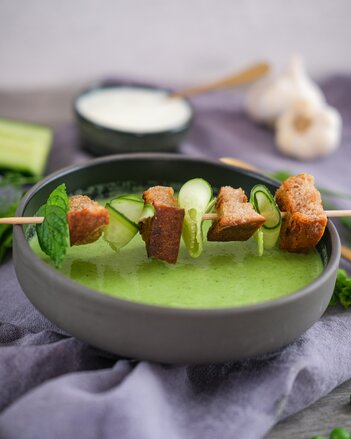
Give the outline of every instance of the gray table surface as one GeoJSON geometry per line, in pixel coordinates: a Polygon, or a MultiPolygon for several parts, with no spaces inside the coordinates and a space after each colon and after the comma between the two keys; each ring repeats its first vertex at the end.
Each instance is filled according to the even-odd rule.
{"type": "MultiPolygon", "coordinates": [[[[342,426],[351,430],[351,407],[350,403],[351,381],[348,381],[329,394],[298,414],[290,417],[276,425],[266,437],[266,439],[310,439],[313,435],[321,434],[327,436],[334,426],[342,426]]],[[[70,104],[81,86],[74,86],[36,91],[22,91],[0,90],[0,117],[4,117],[30,121],[48,125],[54,128],[71,123],[73,119],[72,110],[70,104]]]]}

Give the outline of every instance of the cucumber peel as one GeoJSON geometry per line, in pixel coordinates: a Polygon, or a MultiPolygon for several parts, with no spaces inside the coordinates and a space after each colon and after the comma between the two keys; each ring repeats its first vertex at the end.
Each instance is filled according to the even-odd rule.
{"type": "Polygon", "coordinates": [[[190,256],[196,258],[202,253],[203,245],[202,217],[207,211],[213,207],[213,197],[211,185],[206,180],[199,178],[195,178],[185,183],[181,188],[179,192],[178,199],[179,206],[185,210],[182,232],[182,237],[190,256]]]}
{"type": "Polygon", "coordinates": [[[258,252],[260,256],[263,254],[263,249],[270,249],[274,247],[278,240],[282,222],[280,210],[275,201],[273,196],[269,190],[265,185],[259,184],[252,188],[250,196],[250,201],[257,212],[265,217],[266,221],[258,231],[254,235],[258,242],[258,252]]]}

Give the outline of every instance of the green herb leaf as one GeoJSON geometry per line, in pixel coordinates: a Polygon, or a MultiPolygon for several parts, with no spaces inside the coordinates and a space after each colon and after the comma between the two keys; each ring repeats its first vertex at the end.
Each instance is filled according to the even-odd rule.
{"type": "Polygon", "coordinates": [[[19,186],[30,185],[34,184],[38,181],[38,177],[28,176],[24,176],[23,174],[16,172],[7,172],[0,176],[0,186],[9,185],[14,185],[19,186]]]}
{"type": "MultiPolygon", "coordinates": [[[[17,173],[10,172],[0,176],[0,217],[14,217],[20,200],[23,196],[24,190],[22,185],[27,182],[27,178],[17,173]]],[[[12,226],[10,225],[0,224],[0,265],[4,258],[7,252],[12,246],[12,226]]]]}
{"type": "Polygon", "coordinates": [[[43,223],[36,226],[36,230],[40,247],[44,253],[48,255],[54,263],[57,268],[60,268],[69,245],[69,231],[67,219],[67,214],[69,207],[65,184],[62,184],[55,189],[50,195],[45,205],[41,206],[36,215],[37,216],[44,216],[45,219],[43,223]]]}
{"type": "Polygon", "coordinates": [[[349,278],[345,270],[339,268],[337,275],[336,283],[334,289],[333,295],[330,302],[330,305],[335,305],[340,303],[345,309],[349,308],[351,305],[351,277],[349,278]]]}
{"type": "Polygon", "coordinates": [[[350,433],[345,429],[343,428],[337,427],[333,429],[330,434],[330,439],[350,439],[351,437],[350,433]]]}

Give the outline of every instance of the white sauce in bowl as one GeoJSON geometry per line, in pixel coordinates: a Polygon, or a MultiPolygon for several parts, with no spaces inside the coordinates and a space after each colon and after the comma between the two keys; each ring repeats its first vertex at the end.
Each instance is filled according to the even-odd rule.
{"type": "Polygon", "coordinates": [[[83,95],[77,100],[76,105],[77,111],[85,118],[99,125],[109,128],[127,132],[131,132],[140,134],[158,132],[176,129],[182,127],[190,119],[192,112],[191,108],[185,100],[180,98],[172,99],[168,99],[167,92],[161,90],[135,87],[113,87],[98,89],[83,95]]]}

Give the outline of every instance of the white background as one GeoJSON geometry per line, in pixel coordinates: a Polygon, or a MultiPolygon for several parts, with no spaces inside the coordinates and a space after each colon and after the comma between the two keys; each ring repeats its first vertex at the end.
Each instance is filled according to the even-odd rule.
{"type": "Polygon", "coordinates": [[[301,52],[305,57],[310,72],[317,78],[333,72],[351,72],[351,0],[135,0],[0,0],[0,89],[39,88],[83,83],[110,75],[130,75],[141,78],[156,80],[171,84],[191,83],[217,78],[251,62],[266,58],[279,66],[283,66],[292,52],[301,52]]]}

